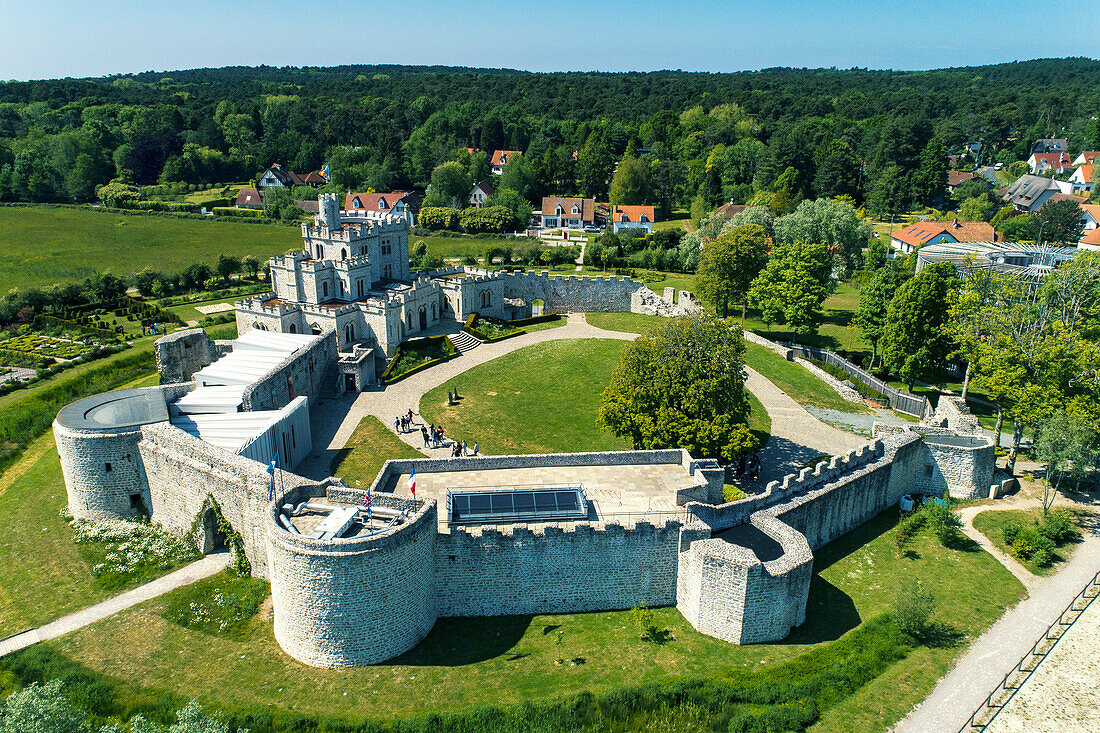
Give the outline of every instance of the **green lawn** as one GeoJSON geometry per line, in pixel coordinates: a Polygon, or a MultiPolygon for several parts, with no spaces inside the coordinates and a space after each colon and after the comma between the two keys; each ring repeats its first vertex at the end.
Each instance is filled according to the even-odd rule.
{"type": "Polygon", "coordinates": [[[418,236],[410,235],[409,240],[410,255],[421,241],[427,245],[427,254],[437,254],[445,259],[462,258],[468,254],[474,256],[480,264],[488,247],[493,246],[515,248],[519,242],[515,238],[505,237],[497,239],[471,237],[467,236],[449,237],[418,236]]]}
{"type": "Polygon", "coordinates": [[[650,329],[668,320],[663,317],[626,312],[618,313],[599,313],[589,312],[585,316],[587,322],[594,327],[614,331],[640,334],[645,333],[650,329]]]}
{"type": "Polygon", "coordinates": [[[1003,552],[1012,556],[1033,574],[1043,576],[1049,575],[1057,571],[1072,555],[1077,545],[1071,542],[1058,548],[1052,555],[1053,561],[1050,566],[1044,567],[1038,565],[1030,560],[1014,555],[1004,541],[1003,527],[1010,522],[1017,522],[1025,526],[1032,525],[1042,520],[1042,512],[1039,508],[1031,510],[991,510],[978,513],[973,520],[973,526],[990,540],[993,545],[1003,552]]]}
{"type": "Polygon", "coordinates": [[[419,412],[428,423],[444,426],[447,435],[472,445],[476,441],[486,453],[495,454],[624,450],[631,448],[629,441],[601,430],[595,423],[600,393],[609,381],[624,341],[585,339],[547,342],[524,348],[473,368],[427,393],[421,401],[419,412]],[[458,405],[447,407],[446,393],[457,388],[461,398],[458,405]]]}
{"type": "MultiPolygon", "coordinates": [[[[853,320],[859,308],[859,290],[846,283],[840,283],[836,291],[823,304],[824,320],[815,335],[797,335],[794,340],[800,343],[833,350],[859,354],[869,359],[871,354],[871,344],[864,340],[853,320]]],[[[759,318],[760,312],[748,309],[744,323],[744,328],[771,340],[792,341],[792,332],[784,326],[776,324],[766,324],[759,318]]],[[[740,324],[739,310],[731,310],[731,316],[740,324]]]]}
{"type": "Polygon", "coordinates": [[[236,638],[190,630],[165,620],[162,613],[180,591],[158,598],[38,648],[37,655],[58,654],[86,667],[92,675],[105,675],[115,686],[115,697],[155,700],[164,692],[230,711],[334,717],[355,721],[461,711],[480,704],[506,705],[546,701],[587,690],[598,695],[624,686],[693,678],[727,679],[734,675],[766,674],[775,666],[831,644],[889,609],[896,584],[903,578],[921,579],[936,590],[938,622],[931,646],[919,646],[853,695],[840,694],[814,731],[870,731],[886,729],[926,694],[971,640],[1016,601],[1023,588],[997,561],[979,550],[946,550],[925,532],[915,538],[910,555],[898,556],[892,539],[898,512],[891,510],[816,552],[806,623],[781,643],[736,646],[696,633],[674,608],[655,609],[657,625],[670,631],[674,639],[661,645],[641,641],[626,612],[609,612],[440,620],[425,641],[396,660],[368,667],[334,670],[311,668],[287,658],[273,638],[270,613],[260,612],[236,638]]]}
{"type": "MultiPolygon", "coordinates": [[[[208,316],[196,310],[197,306],[207,306],[225,303],[231,304],[247,296],[241,295],[235,295],[222,298],[209,300],[166,307],[165,310],[174,313],[179,316],[185,322],[193,320],[200,321],[208,316]]],[[[211,315],[216,316],[224,315],[220,312],[211,315]]],[[[232,313],[232,311],[227,311],[227,313],[232,313]]]]}
{"type": "Polygon", "coordinates": [[[329,474],[341,477],[351,486],[355,487],[357,481],[364,490],[369,486],[387,460],[406,458],[421,458],[425,456],[401,440],[375,417],[367,415],[356,427],[344,448],[340,450],[334,459],[329,474]]]}
{"type": "Polygon", "coordinates": [[[24,207],[0,207],[0,277],[0,293],[13,288],[39,287],[59,282],[77,281],[102,270],[122,276],[148,267],[170,272],[180,271],[195,262],[214,263],[220,253],[242,257],[252,255],[262,259],[297,248],[301,245],[300,232],[294,228],[274,225],[251,225],[139,215],[122,215],[70,208],[24,207]]]}
{"type": "Polygon", "coordinates": [[[686,231],[690,231],[688,225],[690,221],[690,218],[684,218],[682,219],[673,219],[654,223],[653,227],[654,231],[660,231],[670,229],[681,229],[686,231]]]}

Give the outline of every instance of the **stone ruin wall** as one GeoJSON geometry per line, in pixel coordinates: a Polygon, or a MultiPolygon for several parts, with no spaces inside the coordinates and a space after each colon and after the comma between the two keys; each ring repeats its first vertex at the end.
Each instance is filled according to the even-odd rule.
{"type": "Polygon", "coordinates": [[[504,298],[521,298],[529,303],[536,299],[543,299],[545,312],[553,311],[564,312],[632,312],[636,304],[635,295],[644,288],[648,290],[643,283],[629,278],[577,276],[551,277],[548,271],[537,273],[516,274],[512,273],[500,273],[496,275],[504,281],[504,298]]]}
{"type": "MultiPolygon", "coordinates": [[[[275,508],[262,514],[269,540],[268,558],[274,611],[274,634],[280,646],[293,658],[313,666],[331,668],[373,664],[389,660],[416,646],[430,631],[436,620],[435,579],[433,552],[437,520],[435,501],[419,502],[409,522],[382,536],[318,540],[290,533],[278,524],[275,508]]],[[[408,508],[396,497],[379,494],[373,497],[376,506],[390,506],[391,499],[398,499],[393,508],[408,508]]],[[[289,493],[286,500],[294,502],[305,500],[313,492],[302,490],[289,493]]]]}
{"type": "Polygon", "coordinates": [[[195,372],[217,360],[220,355],[214,343],[200,327],[176,332],[158,339],[154,345],[156,362],[162,385],[191,382],[195,372]]]}

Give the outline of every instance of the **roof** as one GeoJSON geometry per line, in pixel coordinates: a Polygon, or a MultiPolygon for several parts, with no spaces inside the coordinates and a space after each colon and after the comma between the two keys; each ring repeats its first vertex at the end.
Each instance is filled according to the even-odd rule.
{"type": "Polygon", "coordinates": [[[914,246],[919,246],[946,232],[958,242],[988,242],[995,241],[997,236],[992,225],[987,222],[964,222],[956,220],[951,222],[942,222],[930,221],[918,222],[892,234],[892,238],[914,246]]]}
{"type": "Polygon", "coordinates": [[[1003,193],[1003,199],[1018,205],[1030,207],[1040,196],[1044,192],[1051,189],[1058,189],[1057,184],[1051,179],[1030,174],[1024,174],[1003,193]]]}
{"type": "Polygon", "coordinates": [[[1096,221],[1100,222],[1100,204],[1081,204],[1080,209],[1081,207],[1083,213],[1089,213],[1096,221]]]}
{"type": "Polygon", "coordinates": [[[361,193],[350,192],[345,196],[344,210],[364,210],[387,211],[391,209],[408,196],[410,192],[395,192],[361,193]],[[355,204],[358,198],[358,205],[355,204]]]}
{"type": "Polygon", "coordinates": [[[992,268],[1011,275],[1022,281],[1037,284],[1053,269],[1076,256],[1076,247],[1065,247],[1042,244],[1019,243],[972,242],[968,243],[939,243],[921,248],[917,254],[917,273],[926,265],[936,262],[952,262],[958,269],[966,270],[992,268]]]}
{"type": "Polygon", "coordinates": [[[1100,156],[1100,151],[1084,151],[1079,154],[1078,158],[1083,158],[1084,162],[1088,164],[1094,163],[1100,156]]]}
{"type": "Polygon", "coordinates": [[[263,197],[262,192],[255,188],[244,187],[240,189],[237,195],[235,203],[236,207],[249,206],[263,206],[263,197]]]}
{"type": "Polygon", "coordinates": [[[715,213],[721,215],[727,220],[746,209],[748,205],[740,204],[733,204],[732,202],[723,205],[716,209],[715,213]]]}
{"type": "Polygon", "coordinates": [[[277,178],[284,186],[305,185],[322,185],[326,183],[325,179],[319,172],[313,171],[303,175],[284,168],[281,164],[275,163],[270,166],[261,176],[269,172],[277,178]]]}
{"type": "Polygon", "coordinates": [[[1029,163],[1033,160],[1036,166],[1045,161],[1051,168],[1067,168],[1072,166],[1072,161],[1069,155],[1063,152],[1048,152],[1046,153],[1033,153],[1029,159],[1029,163]]]}
{"type": "Polygon", "coordinates": [[[490,159],[489,164],[492,166],[504,166],[507,162],[507,158],[514,156],[521,156],[523,151],[505,150],[494,150],[490,159]]]}
{"type": "Polygon", "coordinates": [[[233,350],[218,360],[195,373],[194,379],[198,387],[246,385],[252,384],[274,369],[298,350],[307,346],[321,336],[278,333],[250,329],[234,341],[233,350]]]}
{"type": "Polygon", "coordinates": [[[595,216],[595,200],[590,198],[549,197],[543,197],[542,203],[541,214],[551,216],[556,215],[556,208],[560,205],[566,213],[571,213],[574,205],[580,206],[581,212],[581,218],[585,221],[594,220],[595,216]]]}
{"type": "Polygon", "coordinates": [[[327,182],[323,176],[317,171],[312,171],[301,178],[307,184],[314,184],[323,185],[327,182]]]}
{"type": "Polygon", "coordinates": [[[491,196],[494,195],[495,191],[492,185],[485,181],[483,181],[474,185],[471,191],[471,195],[479,190],[487,196],[491,196]]]}
{"type": "Polygon", "coordinates": [[[293,204],[305,212],[313,214],[319,214],[319,203],[315,198],[310,200],[294,200],[293,204]]]}
{"type": "Polygon", "coordinates": [[[641,222],[643,215],[649,223],[654,222],[654,207],[645,205],[616,205],[612,207],[612,219],[616,222],[641,222]],[[625,219],[621,218],[625,215],[625,219]]]}
{"type": "Polygon", "coordinates": [[[947,172],[948,186],[952,187],[957,186],[964,181],[974,179],[975,175],[974,173],[961,171],[950,170],[947,172]]]}
{"type": "Polygon", "coordinates": [[[1100,246],[1100,228],[1095,228],[1085,232],[1084,236],[1081,239],[1079,243],[1089,245],[1100,246]]]}
{"type": "Polygon", "coordinates": [[[168,417],[164,394],[160,388],[130,388],[101,393],[74,402],[62,408],[56,418],[58,423],[68,428],[82,431],[107,432],[165,421],[168,417]]]}
{"type": "Polygon", "coordinates": [[[1058,192],[1058,193],[1053,194],[1044,202],[1043,206],[1052,203],[1065,200],[1070,200],[1082,205],[1087,200],[1085,197],[1058,192]]]}
{"type": "Polygon", "coordinates": [[[1094,170],[1096,166],[1092,164],[1085,164],[1078,167],[1075,173],[1081,173],[1084,183],[1091,183],[1093,179],[1094,170]]]}
{"type": "Polygon", "coordinates": [[[1057,150],[1064,150],[1068,149],[1068,139],[1047,138],[1037,139],[1032,149],[1036,151],[1057,150]]]}

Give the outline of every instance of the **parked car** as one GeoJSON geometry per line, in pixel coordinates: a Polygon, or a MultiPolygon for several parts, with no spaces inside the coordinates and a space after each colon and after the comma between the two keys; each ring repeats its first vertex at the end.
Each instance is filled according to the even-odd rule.
{"type": "Polygon", "coordinates": [[[998,162],[994,164],[993,168],[998,171],[1002,169],[1004,167],[1004,163],[998,162]]]}
{"type": "Polygon", "coordinates": [[[583,231],[587,233],[596,233],[602,231],[599,227],[592,225],[584,227],[583,231]]]}

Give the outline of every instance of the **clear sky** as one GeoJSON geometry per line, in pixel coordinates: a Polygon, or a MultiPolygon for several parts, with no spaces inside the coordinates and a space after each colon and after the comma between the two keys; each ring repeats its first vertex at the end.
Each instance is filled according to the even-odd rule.
{"type": "Polygon", "coordinates": [[[290,0],[112,0],[52,1],[0,0],[0,79],[75,77],[232,65],[319,66],[358,63],[432,64],[548,70],[642,70],[669,69],[731,71],[781,66],[922,69],[1049,57],[1100,56],[1100,0],[1064,4],[1047,0],[729,0],[725,2],[694,0],[595,0],[442,2],[427,0],[385,2],[290,0]]]}

